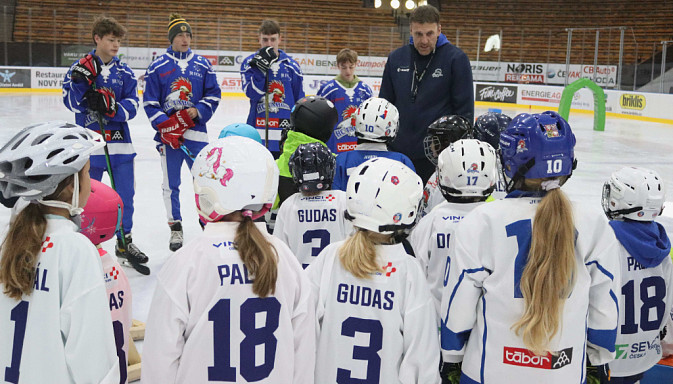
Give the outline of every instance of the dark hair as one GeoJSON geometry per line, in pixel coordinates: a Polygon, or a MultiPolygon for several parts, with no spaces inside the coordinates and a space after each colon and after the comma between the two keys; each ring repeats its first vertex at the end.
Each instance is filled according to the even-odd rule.
{"type": "Polygon", "coordinates": [[[409,20],[410,23],[420,23],[418,24],[433,23],[440,24],[440,13],[436,8],[431,5],[422,5],[413,10],[410,15],[409,20]]]}
{"type": "Polygon", "coordinates": [[[266,19],[268,20],[264,20],[260,26],[259,30],[259,34],[264,35],[269,35],[280,34],[280,26],[278,22],[274,20],[266,19]]]}
{"type": "Polygon", "coordinates": [[[125,27],[118,22],[114,18],[103,16],[98,16],[94,21],[92,29],[92,38],[95,44],[95,36],[97,35],[102,38],[106,35],[111,34],[116,37],[121,38],[125,36],[127,31],[125,27]]]}

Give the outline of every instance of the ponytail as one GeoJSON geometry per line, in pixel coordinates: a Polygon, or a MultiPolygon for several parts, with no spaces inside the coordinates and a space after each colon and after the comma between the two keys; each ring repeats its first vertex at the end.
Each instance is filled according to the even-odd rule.
{"type": "Polygon", "coordinates": [[[537,208],[532,229],[532,240],[527,262],[520,281],[520,287],[524,300],[524,314],[512,327],[517,335],[521,334],[526,348],[538,355],[545,355],[549,350],[549,342],[558,333],[564,304],[574,285],[576,264],[574,239],[575,233],[571,204],[559,187],[547,192],[537,208]]]}
{"type": "MultiPolygon", "coordinates": [[[[4,287],[3,293],[9,297],[20,301],[23,295],[30,295],[33,290],[36,266],[40,256],[40,252],[47,225],[46,215],[49,211],[49,207],[37,203],[30,203],[19,213],[10,225],[8,232],[0,248],[0,282],[4,287]]],[[[74,177],[70,176],[60,182],[54,193],[44,198],[44,200],[56,200],[71,199],[71,194],[61,197],[66,187],[74,183],[74,177]]]]}
{"type": "Polygon", "coordinates": [[[38,262],[43,238],[46,231],[47,222],[44,216],[46,209],[43,205],[30,203],[19,213],[10,227],[1,247],[0,272],[0,282],[4,287],[3,293],[12,299],[21,300],[24,295],[30,295],[33,289],[36,266],[38,262]]]}
{"type": "Polygon", "coordinates": [[[234,240],[240,256],[245,266],[254,277],[252,292],[261,297],[265,297],[275,293],[276,282],[278,273],[277,269],[278,257],[277,252],[273,245],[266,239],[262,233],[255,225],[250,217],[244,216],[237,229],[234,240]]]}
{"type": "Polygon", "coordinates": [[[352,236],[347,239],[339,250],[339,255],[342,266],[348,271],[358,278],[369,278],[370,274],[381,269],[377,261],[376,244],[372,237],[381,236],[377,233],[358,228],[352,236]]]}

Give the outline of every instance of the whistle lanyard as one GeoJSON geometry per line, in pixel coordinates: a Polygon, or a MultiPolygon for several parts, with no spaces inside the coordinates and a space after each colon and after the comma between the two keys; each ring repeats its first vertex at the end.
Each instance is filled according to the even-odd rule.
{"type": "Polygon", "coordinates": [[[412,76],[411,91],[411,99],[412,103],[415,102],[418,91],[418,88],[426,73],[428,68],[431,63],[435,53],[435,50],[433,50],[431,56],[420,75],[418,73],[416,60],[413,60],[414,67],[414,71],[412,76]]]}

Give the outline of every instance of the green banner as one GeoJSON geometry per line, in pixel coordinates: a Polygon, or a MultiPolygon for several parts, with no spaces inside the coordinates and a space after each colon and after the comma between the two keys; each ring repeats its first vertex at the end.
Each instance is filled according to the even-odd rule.
{"type": "Polygon", "coordinates": [[[94,47],[87,45],[68,45],[63,47],[61,53],[60,66],[65,66],[69,67],[77,60],[87,55],[94,47]]]}

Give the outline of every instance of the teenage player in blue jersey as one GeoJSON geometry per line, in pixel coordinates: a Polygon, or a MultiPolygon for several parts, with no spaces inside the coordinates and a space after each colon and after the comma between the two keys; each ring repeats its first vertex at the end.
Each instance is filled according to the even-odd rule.
{"type": "Polygon", "coordinates": [[[143,97],[143,106],[153,128],[157,131],[155,139],[160,156],[163,175],[162,187],[168,222],[171,232],[168,248],[173,252],[182,246],[183,240],[179,195],[179,189],[181,182],[180,171],[184,162],[191,168],[194,156],[208,143],[206,124],[213,115],[219,104],[221,92],[216,76],[209,61],[203,57],[192,52],[190,48],[192,36],[192,29],[185,19],[176,14],[171,14],[168,29],[168,39],[171,44],[166,53],[160,56],[149,65],[145,77],[145,89],[143,97]]]}
{"type": "Polygon", "coordinates": [[[585,365],[603,366],[615,357],[615,343],[619,319],[617,296],[620,285],[617,241],[604,216],[587,206],[571,203],[560,188],[570,176],[575,165],[574,149],[575,138],[568,123],[554,111],[537,114],[519,114],[500,137],[501,159],[510,192],[507,198],[479,206],[467,215],[457,227],[453,241],[448,278],[442,295],[441,316],[441,345],[445,371],[459,373],[461,383],[586,383],[585,365]]]}
{"type": "Polygon", "coordinates": [[[358,108],[355,118],[355,133],[358,144],[354,151],[346,152],[338,155],[335,175],[332,189],[346,190],[348,180],[355,168],[365,161],[378,157],[384,157],[399,161],[414,170],[412,162],[403,154],[388,150],[388,144],[395,139],[398,129],[399,115],[397,109],[392,103],[380,98],[369,98],[358,108]]]}
{"type": "Polygon", "coordinates": [[[662,357],[660,334],[666,324],[673,301],[673,265],[669,256],[671,243],[663,226],[653,220],[662,213],[666,192],[664,180],[654,171],[642,168],[626,167],[613,173],[604,186],[602,197],[603,208],[610,221],[611,226],[620,244],[618,256],[621,266],[620,324],[616,344],[616,356],[614,361],[610,363],[611,377],[610,383],[631,384],[638,382],[646,371],[655,365],[662,357]]]}
{"type": "Polygon", "coordinates": [[[326,144],[334,154],[349,151],[355,149],[357,143],[355,135],[355,130],[353,122],[358,107],[366,100],[372,97],[373,93],[370,87],[358,78],[355,74],[358,58],[358,53],[345,47],[337,54],[336,59],[339,75],[321,86],[317,94],[333,102],[339,114],[339,121],[335,127],[332,135],[326,144]]]}
{"type": "Polygon", "coordinates": [[[360,165],[349,180],[347,191],[347,217],[355,228],[355,232],[345,241],[333,243],[326,247],[307,269],[317,301],[316,316],[319,326],[315,375],[315,383],[438,383],[439,351],[435,310],[425,276],[419,264],[408,252],[398,236],[414,224],[422,193],[422,180],[409,168],[400,162],[385,158],[375,158],[360,165]]]}
{"type": "Polygon", "coordinates": [[[305,96],[303,88],[303,75],[298,63],[279,48],[282,38],[279,24],[274,20],[264,20],[259,29],[259,41],[261,48],[255,53],[244,59],[240,69],[243,91],[250,100],[250,107],[247,124],[257,128],[263,140],[269,140],[265,143],[276,159],[281,151],[279,145],[282,130],[289,128],[291,111],[296,102],[305,96]]]}
{"type": "MultiPolygon", "coordinates": [[[[141,263],[147,263],[148,257],[132,242],[135,185],[134,170],[134,159],[136,155],[132,142],[128,121],[135,117],[138,109],[137,81],[132,70],[116,56],[127,30],[113,18],[101,17],[95,20],[91,35],[97,47],[85,57],[74,63],[66,74],[63,84],[63,100],[66,107],[75,113],[75,121],[79,125],[101,133],[98,116],[102,121],[116,190],[122,199],[125,208],[122,221],[122,228],[126,238],[124,243],[119,232],[115,255],[141,263]]],[[[102,150],[91,156],[90,176],[99,182],[107,168],[105,154],[102,150]]]]}

